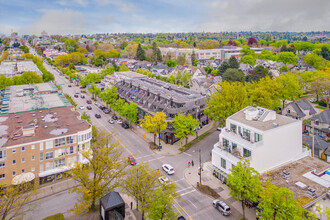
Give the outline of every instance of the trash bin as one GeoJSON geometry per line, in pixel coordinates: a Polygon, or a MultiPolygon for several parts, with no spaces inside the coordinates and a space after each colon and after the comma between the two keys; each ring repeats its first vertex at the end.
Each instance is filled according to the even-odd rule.
{"type": "Polygon", "coordinates": [[[200,184],[198,183],[200,182],[197,182],[197,186],[198,188],[200,184]]]}

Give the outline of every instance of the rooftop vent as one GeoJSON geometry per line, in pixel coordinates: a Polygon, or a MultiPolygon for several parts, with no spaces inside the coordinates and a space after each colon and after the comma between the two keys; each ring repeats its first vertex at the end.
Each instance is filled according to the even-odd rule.
{"type": "Polygon", "coordinates": [[[34,135],[35,133],[35,128],[34,126],[28,125],[29,126],[24,126],[22,127],[23,135],[23,136],[34,135]]]}

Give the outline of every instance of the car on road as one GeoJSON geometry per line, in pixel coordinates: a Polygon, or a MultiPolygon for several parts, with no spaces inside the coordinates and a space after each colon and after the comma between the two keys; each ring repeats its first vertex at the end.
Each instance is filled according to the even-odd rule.
{"type": "Polygon", "coordinates": [[[79,98],[79,95],[77,94],[74,95],[75,98],[79,98]]]}
{"type": "Polygon", "coordinates": [[[105,106],[101,105],[98,107],[103,111],[105,108],[105,106]]]}
{"type": "Polygon", "coordinates": [[[72,87],[71,83],[70,85],[69,83],[68,87],[72,87]]]}
{"type": "Polygon", "coordinates": [[[87,104],[92,104],[92,101],[91,100],[87,100],[87,104]]]}
{"type": "Polygon", "coordinates": [[[167,164],[163,164],[162,167],[162,169],[169,175],[171,175],[175,173],[174,169],[171,165],[167,164]]]}
{"type": "Polygon", "coordinates": [[[160,183],[166,185],[170,183],[169,179],[166,177],[162,176],[158,178],[160,183]]]}
{"type": "Polygon", "coordinates": [[[104,110],[103,108],[103,112],[106,114],[109,114],[111,112],[109,110],[105,108],[104,110]]]}
{"type": "Polygon", "coordinates": [[[116,122],[118,123],[116,124],[122,124],[122,120],[120,119],[119,118],[116,122]]]}
{"type": "Polygon", "coordinates": [[[110,124],[114,124],[114,120],[113,119],[109,119],[108,121],[110,124]]]}
{"type": "Polygon", "coordinates": [[[124,129],[128,129],[129,128],[129,124],[126,122],[122,123],[121,125],[124,129]]]}
{"type": "Polygon", "coordinates": [[[217,209],[222,215],[226,215],[227,216],[231,214],[231,212],[230,208],[225,202],[218,200],[214,200],[213,203],[213,207],[217,209]]]}
{"type": "Polygon", "coordinates": [[[218,126],[217,129],[219,131],[223,130],[222,129],[222,126],[218,126]]]}
{"type": "Polygon", "coordinates": [[[86,97],[83,95],[79,96],[83,99],[86,97]]]}
{"type": "Polygon", "coordinates": [[[96,119],[97,118],[101,118],[101,115],[99,114],[95,114],[96,119]]]}
{"type": "Polygon", "coordinates": [[[92,110],[92,107],[90,106],[85,107],[89,110],[92,110]]]}
{"type": "Polygon", "coordinates": [[[128,163],[133,166],[136,165],[136,161],[134,157],[135,156],[130,155],[129,157],[128,155],[128,163]]]}
{"type": "Polygon", "coordinates": [[[115,115],[113,115],[112,118],[113,120],[117,120],[119,118],[115,115]]]}
{"type": "Polygon", "coordinates": [[[80,111],[81,110],[84,110],[85,109],[84,106],[79,106],[80,111]]]}

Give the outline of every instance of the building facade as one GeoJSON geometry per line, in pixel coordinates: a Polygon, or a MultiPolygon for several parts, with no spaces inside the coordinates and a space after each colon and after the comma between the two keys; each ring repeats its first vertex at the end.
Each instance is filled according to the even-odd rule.
{"type": "Polygon", "coordinates": [[[217,177],[226,182],[230,169],[234,167],[243,158],[250,160],[251,167],[255,168],[259,173],[263,173],[299,159],[310,154],[307,148],[302,147],[302,122],[285,116],[279,115],[274,111],[258,107],[247,107],[227,118],[225,128],[223,128],[219,136],[219,142],[215,144],[212,153],[212,163],[215,167],[214,173],[217,177]]]}

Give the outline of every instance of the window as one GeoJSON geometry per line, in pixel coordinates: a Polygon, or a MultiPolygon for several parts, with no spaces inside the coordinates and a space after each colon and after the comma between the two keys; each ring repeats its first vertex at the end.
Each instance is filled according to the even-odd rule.
{"type": "Polygon", "coordinates": [[[54,168],[54,164],[52,160],[51,162],[47,162],[45,165],[45,169],[46,171],[54,168]]]}
{"type": "Polygon", "coordinates": [[[40,151],[43,151],[43,146],[44,146],[42,141],[40,144],[40,151]]]}
{"type": "Polygon", "coordinates": [[[243,157],[250,157],[251,155],[251,151],[244,148],[243,151],[243,157]]]}
{"type": "Polygon", "coordinates": [[[35,156],[33,154],[31,157],[31,160],[35,160],[35,156]]]}
{"type": "Polygon", "coordinates": [[[22,147],[22,151],[25,151],[25,147],[22,147]]]}
{"type": "Polygon", "coordinates": [[[241,127],[238,127],[238,132],[242,137],[242,134],[241,127]]]}
{"type": "Polygon", "coordinates": [[[40,164],[40,167],[39,172],[43,172],[43,164],[40,164]]]}
{"type": "Polygon", "coordinates": [[[35,149],[35,145],[31,145],[31,150],[34,150],[35,149]]]}
{"type": "Polygon", "coordinates": [[[67,154],[74,154],[76,150],[76,147],[75,146],[71,146],[67,148],[67,154]]]}
{"type": "Polygon", "coordinates": [[[255,137],[254,138],[255,142],[263,141],[262,140],[262,135],[261,135],[257,133],[255,133],[255,137]]]}
{"type": "Polygon", "coordinates": [[[0,179],[4,179],[5,178],[5,174],[0,174],[0,179]]]}
{"type": "Polygon", "coordinates": [[[22,158],[21,161],[23,164],[25,162],[25,158],[22,158]]]}
{"type": "Polygon", "coordinates": [[[52,159],[53,157],[53,153],[51,150],[50,152],[46,152],[45,155],[45,159],[47,160],[48,159],[52,159]]]}
{"type": "Polygon", "coordinates": [[[234,124],[230,124],[230,131],[235,132],[233,133],[237,133],[237,126],[234,124]]]}
{"type": "Polygon", "coordinates": [[[16,160],[13,160],[13,165],[17,164],[16,163],[16,160]]]}
{"type": "Polygon", "coordinates": [[[22,169],[22,173],[26,172],[25,171],[25,169],[22,169]]]}
{"type": "Polygon", "coordinates": [[[226,160],[222,158],[221,159],[221,167],[225,169],[226,169],[226,160]]]}
{"type": "Polygon", "coordinates": [[[228,147],[229,145],[229,141],[227,139],[223,138],[223,146],[228,147]]]}
{"type": "Polygon", "coordinates": [[[290,113],[290,109],[287,109],[287,113],[290,113]]]}
{"type": "Polygon", "coordinates": [[[65,145],[65,138],[58,138],[60,139],[55,139],[55,147],[56,147],[60,146],[65,145]]]}
{"type": "Polygon", "coordinates": [[[55,160],[55,168],[63,166],[65,166],[65,159],[58,159],[60,160],[55,160]]]}
{"type": "Polygon", "coordinates": [[[0,168],[3,167],[5,167],[5,162],[1,162],[3,163],[0,163],[0,168]]]}
{"type": "Polygon", "coordinates": [[[246,140],[250,141],[250,130],[248,130],[244,128],[243,129],[243,136],[246,140]]]}
{"type": "Polygon", "coordinates": [[[12,152],[13,154],[16,153],[16,149],[12,149],[12,152]]]}
{"type": "Polygon", "coordinates": [[[232,151],[236,151],[237,149],[237,144],[236,143],[232,143],[232,151]]]}
{"type": "Polygon", "coordinates": [[[43,161],[43,153],[40,153],[40,161],[43,161]]]}
{"type": "Polygon", "coordinates": [[[31,167],[31,171],[34,172],[35,171],[35,167],[31,167]]]}
{"type": "Polygon", "coordinates": [[[13,170],[12,175],[15,176],[16,174],[15,170],[14,172],[13,170]]]}
{"type": "Polygon", "coordinates": [[[76,136],[71,136],[66,138],[66,143],[68,144],[72,144],[76,142],[76,136]]]}
{"type": "Polygon", "coordinates": [[[55,152],[55,158],[63,156],[65,156],[65,148],[59,148],[61,149],[56,149],[55,152]]]}
{"type": "Polygon", "coordinates": [[[52,141],[47,141],[46,144],[45,149],[52,149],[53,147],[53,141],[51,140],[52,141]]]}
{"type": "Polygon", "coordinates": [[[0,150],[0,159],[6,158],[6,150],[0,150]]]}

